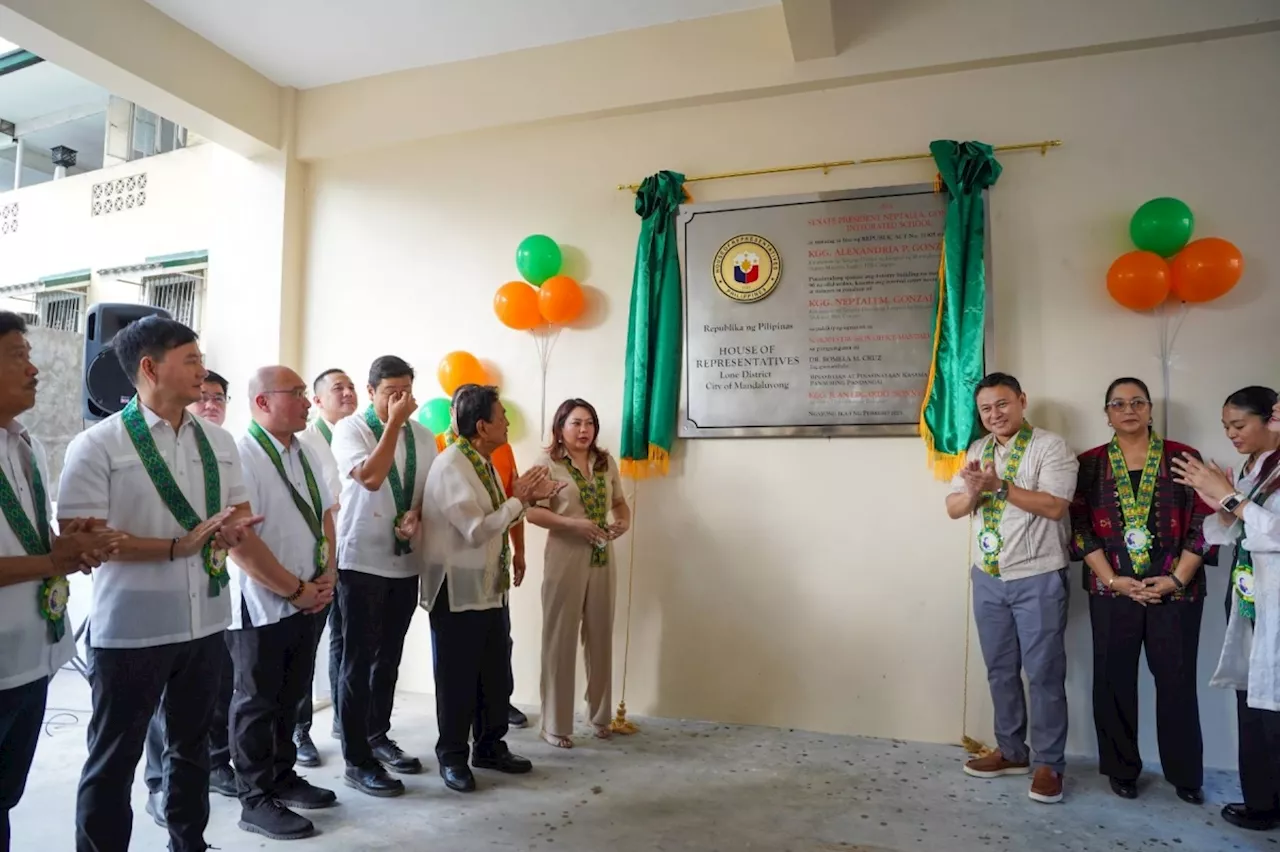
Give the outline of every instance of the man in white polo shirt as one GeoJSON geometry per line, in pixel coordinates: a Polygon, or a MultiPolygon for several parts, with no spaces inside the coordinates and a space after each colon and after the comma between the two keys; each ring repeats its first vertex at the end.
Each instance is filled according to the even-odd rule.
{"type": "Polygon", "coordinates": [[[345,418],[334,427],[333,449],[343,483],[338,524],[338,566],[341,573],[337,589],[342,621],[343,646],[338,707],[346,769],[343,782],[367,795],[386,797],[402,795],[405,786],[385,770],[411,775],[422,771],[421,761],[403,752],[389,737],[392,707],[405,636],[417,605],[422,543],[422,491],[436,452],[433,435],[412,418],[417,408],[412,391],[414,371],[406,361],[392,355],[375,359],[369,372],[368,389],[372,402],[361,414],[345,418]]]}
{"type": "Polygon", "coordinates": [[[965,773],[982,778],[1029,774],[1036,767],[1028,796],[1037,802],[1053,804],[1062,800],[1067,722],[1065,635],[1068,597],[1067,512],[1075,491],[1078,459],[1060,436],[1031,426],[1025,419],[1026,398],[1016,377],[994,372],[978,382],[975,398],[982,424],[991,433],[969,447],[967,465],[955,476],[946,504],[951,519],[970,518],[977,564],[971,567],[974,615],[994,706],[997,752],[967,762],[965,773]],[[1025,669],[1030,685],[1030,753],[1027,748],[1028,717],[1021,671],[1025,669]]]}
{"type": "Polygon", "coordinates": [[[114,552],[118,535],[103,527],[86,532],[81,525],[65,525],[57,537],[51,535],[52,504],[48,464],[43,446],[15,418],[35,405],[38,371],[31,361],[25,321],[15,313],[0,310],[0,510],[4,514],[0,526],[0,850],[10,849],[10,813],[22,795],[42,728],[48,683],[55,673],[75,655],[74,643],[66,612],[68,593],[66,575],[97,566],[114,552]]]}
{"type": "MultiPolygon", "coordinates": [[[[314,403],[319,414],[298,437],[320,462],[323,476],[335,501],[335,514],[341,489],[337,463],[331,447],[333,427],[342,419],[354,413],[358,404],[354,383],[343,370],[332,368],[322,372],[313,382],[314,403]]],[[[335,597],[332,603],[323,611],[309,617],[315,634],[315,652],[317,656],[326,621],[329,629],[328,673],[332,704],[334,708],[332,731],[334,739],[341,739],[336,708],[342,653],[341,614],[335,597]]],[[[298,706],[298,721],[294,733],[298,765],[308,767],[321,766],[320,754],[310,735],[314,711],[310,690],[298,706]]]]}
{"type": "MultiPolygon", "coordinates": [[[[224,656],[218,695],[214,708],[209,734],[210,790],[228,797],[237,796],[237,783],[231,766],[228,715],[233,690],[230,654],[224,656]]],[[[161,828],[167,828],[164,813],[164,785],[166,729],[163,707],[158,707],[149,724],[146,744],[144,780],[148,790],[147,812],[161,828]]],[[[226,418],[229,382],[215,371],[208,371],[202,383],[201,399],[187,407],[187,412],[222,427],[226,418]]]]}
{"type": "Polygon", "coordinates": [[[59,512],[61,524],[101,519],[124,534],[117,557],[96,572],[89,632],[93,712],[88,727],[88,754],[78,790],[76,840],[78,852],[127,852],[131,830],[130,789],[151,716],[161,699],[165,708],[169,767],[165,808],[172,852],[204,852],[209,808],[208,733],[221,672],[223,633],[230,620],[226,549],[240,544],[252,522],[236,444],[227,431],[189,415],[185,407],[199,399],[205,371],[195,332],[172,320],[152,315],[130,324],[112,340],[117,355],[138,393],[125,409],[77,436],[68,448],[60,485],[59,512]]]}
{"type": "Polygon", "coordinates": [[[289,367],[276,366],[259,369],[248,383],[252,424],[238,443],[246,487],[252,508],[264,518],[253,536],[231,553],[233,611],[227,642],[233,660],[235,688],[230,714],[234,768],[240,785],[241,829],[281,841],[313,835],[314,824],[291,809],[323,809],[336,803],[334,792],[313,786],[296,774],[293,732],[300,700],[309,698],[314,666],[314,631],[312,620],[332,599],[334,585],[332,496],[320,472],[319,459],[296,437],[307,425],[307,384],[289,367]]]}

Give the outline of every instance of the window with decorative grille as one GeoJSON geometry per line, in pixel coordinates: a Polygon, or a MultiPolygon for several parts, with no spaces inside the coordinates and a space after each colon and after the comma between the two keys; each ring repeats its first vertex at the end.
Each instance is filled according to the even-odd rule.
{"type": "Polygon", "coordinates": [[[36,303],[39,327],[78,333],[82,332],[82,325],[86,296],[84,291],[51,291],[37,294],[36,303]]]}
{"type": "Polygon", "coordinates": [[[146,287],[146,300],[149,305],[167,310],[174,319],[199,332],[200,314],[204,283],[204,270],[196,270],[191,272],[173,273],[144,277],[143,282],[146,287]]]}

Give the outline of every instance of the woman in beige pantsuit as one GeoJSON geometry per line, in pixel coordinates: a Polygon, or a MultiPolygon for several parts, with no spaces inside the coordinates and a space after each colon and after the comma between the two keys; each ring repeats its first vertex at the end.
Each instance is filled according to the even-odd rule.
{"type": "Polygon", "coordinates": [[[616,576],[611,541],[628,531],[631,513],[623,494],[616,460],[597,446],[598,420],[594,407],[582,399],[569,399],[559,406],[553,421],[552,444],[537,464],[547,466],[551,477],[565,484],[555,497],[529,510],[527,517],[532,524],[548,529],[542,589],[543,617],[541,694],[542,698],[541,735],[549,744],[562,748],[572,748],[576,662],[579,627],[581,632],[587,681],[588,715],[597,738],[608,738],[611,709],[613,618],[616,576]]]}

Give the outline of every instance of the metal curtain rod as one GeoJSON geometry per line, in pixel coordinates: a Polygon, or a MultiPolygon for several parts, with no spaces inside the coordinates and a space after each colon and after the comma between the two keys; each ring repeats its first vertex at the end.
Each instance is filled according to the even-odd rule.
{"type": "MultiPolygon", "coordinates": [[[[911,154],[854,159],[758,169],[727,172],[686,177],[685,183],[699,182],[732,178],[814,170],[821,170],[825,173],[834,168],[842,167],[928,159],[932,159],[932,153],[915,153],[911,154]]],[[[994,151],[1001,152],[1031,150],[1039,150],[1042,156],[1047,154],[1048,149],[1059,147],[1063,144],[1061,140],[1054,140],[994,146],[994,151]]],[[[618,184],[617,190],[637,191],[640,184],[618,184]]]]}

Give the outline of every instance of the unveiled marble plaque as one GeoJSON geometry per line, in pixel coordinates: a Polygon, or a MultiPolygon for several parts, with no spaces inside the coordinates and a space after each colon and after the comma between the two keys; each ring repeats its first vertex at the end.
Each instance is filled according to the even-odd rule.
{"type": "Polygon", "coordinates": [[[682,205],[678,218],[685,305],[685,359],[679,434],[683,437],[718,437],[917,434],[932,352],[940,255],[948,196],[928,184],[819,194],[682,205]]]}

